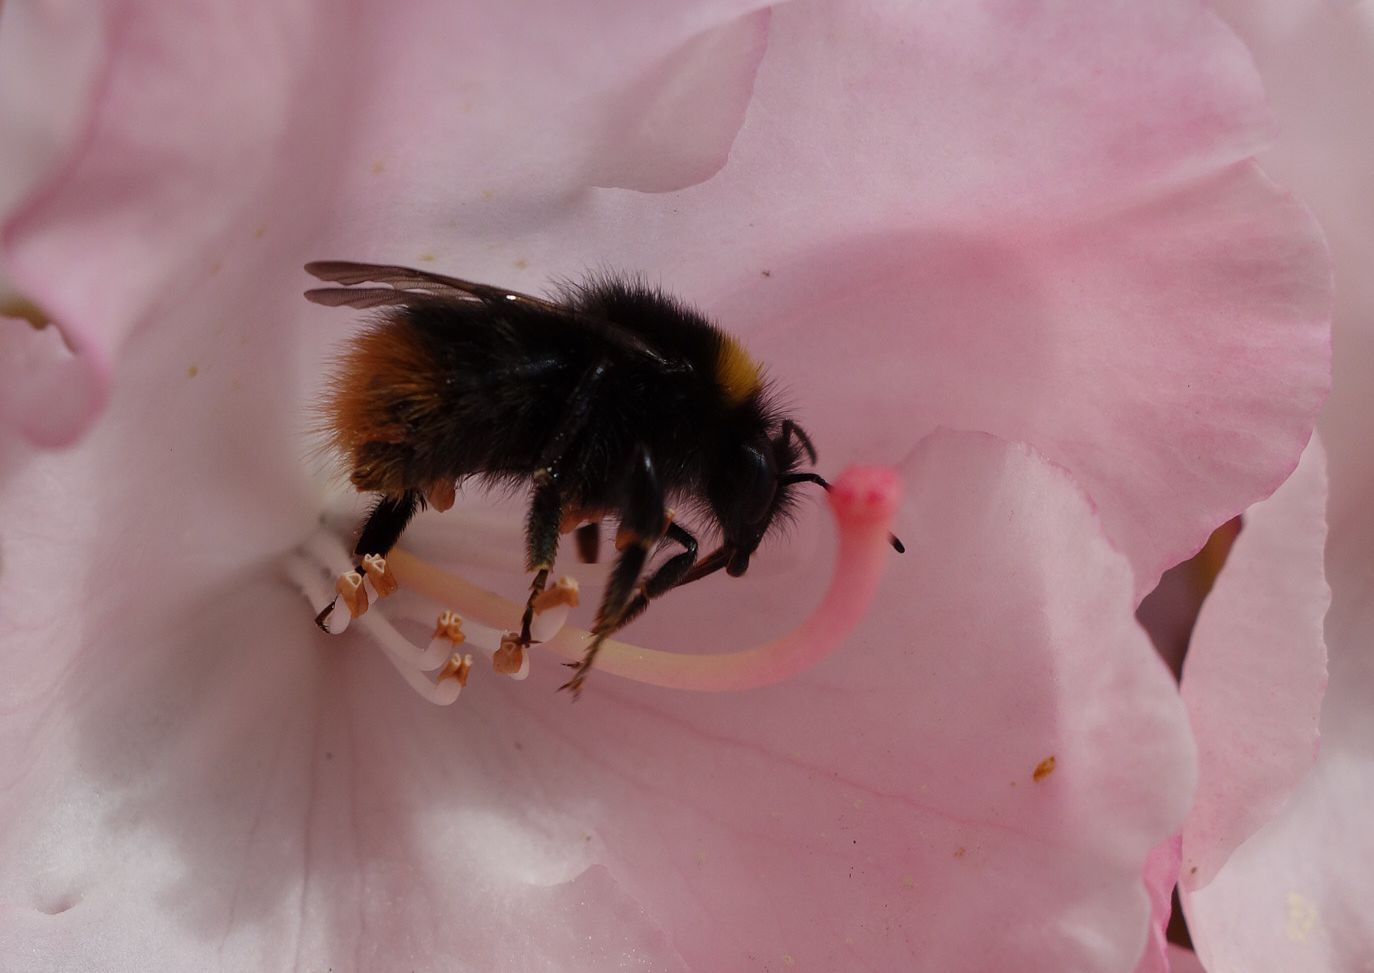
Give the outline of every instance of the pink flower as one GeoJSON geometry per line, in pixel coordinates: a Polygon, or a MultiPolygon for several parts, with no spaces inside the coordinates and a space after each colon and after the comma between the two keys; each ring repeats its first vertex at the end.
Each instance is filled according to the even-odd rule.
{"type": "MultiPolygon", "coordinates": [[[[1274,490],[1295,466],[1327,387],[1327,268],[1316,226],[1249,161],[1269,132],[1259,83],[1244,47],[1201,3],[668,4],[325,5],[6,5],[0,49],[30,51],[0,121],[31,162],[0,232],[5,273],[61,330],[7,324],[3,344],[29,356],[0,412],[29,443],[78,446],[43,454],[11,437],[0,454],[5,680],[0,695],[0,952],[37,969],[735,969],[1126,970],[1144,953],[1152,910],[1140,877],[1149,852],[1180,829],[1191,799],[1195,761],[1182,701],[1130,613],[1164,568],[1199,547],[1210,529],[1274,490]],[[328,501],[299,429],[347,316],[305,306],[303,261],[329,257],[411,263],[526,290],[600,266],[645,271],[729,326],[790,389],[829,470],[857,461],[897,465],[907,486],[897,528],[908,544],[842,651],[788,682],[743,694],[687,694],[596,676],[577,708],[552,695],[558,668],[537,655],[525,684],[482,674],[452,709],[424,705],[360,635],[325,639],[280,565],[313,536],[328,501]],[[36,111],[50,64],[64,64],[60,101],[36,111]]],[[[741,648],[794,627],[816,601],[833,545],[813,505],[788,543],[762,552],[748,578],[676,591],[630,631],[635,640],[677,650],[741,648]]],[[[407,543],[518,596],[518,514],[482,526],[469,505],[418,521],[407,543]]]]}
{"type": "Polygon", "coordinates": [[[1374,840],[1368,809],[1374,799],[1374,682],[1370,665],[1371,514],[1370,391],[1374,368],[1374,292],[1368,272],[1374,253],[1374,212],[1370,205],[1374,154],[1367,136],[1374,105],[1374,8],[1367,4],[1263,2],[1219,4],[1253,48],[1283,131],[1264,164],[1310,200],[1331,242],[1336,284],[1335,389],[1319,424],[1326,455],[1313,447],[1293,478],[1248,524],[1217,587],[1236,575],[1215,617],[1203,616],[1183,684],[1203,752],[1199,806],[1184,833],[1183,903],[1199,956],[1210,971],[1368,970],[1374,953],[1374,925],[1364,907],[1374,893],[1370,869],[1374,840]],[[1320,661],[1329,651],[1329,680],[1323,700],[1320,661]],[[1209,772],[1208,750],[1218,757],[1209,772]],[[1256,542],[1242,548],[1252,530],[1256,542]]]}

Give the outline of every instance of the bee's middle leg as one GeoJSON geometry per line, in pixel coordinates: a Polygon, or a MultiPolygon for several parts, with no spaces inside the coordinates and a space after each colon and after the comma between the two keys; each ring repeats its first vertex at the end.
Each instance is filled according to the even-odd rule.
{"type": "Polygon", "coordinates": [[[579,663],[571,664],[577,669],[572,679],[562,687],[577,696],[605,639],[623,623],[622,618],[635,593],[638,581],[650,554],[663,536],[666,509],[663,491],[647,449],[640,445],[628,478],[625,500],[621,512],[621,532],[626,541],[612,569],[593,628],[594,637],[579,663]]]}
{"type": "Polygon", "coordinates": [[[559,528],[562,512],[562,501],[558,486],[556,469],[543,468],[534,475],[535,485],[526,524],[526,570],[536,572],[522,617],[520,639],[523,646],[532,644],[531,632],[536,600],[544,590],[555,561],[559,539],[559,528]]]}
{"type": "Polygon", "coordinates": [[[522,618],[520,641],[525,646],[532,644],[531,631],[536,599],[543,592],[556,557],[563,504],[558,482],[561,464],[588,421],[596,391],[607,370],[606,361],[596,361],[584,372],[574,389],[558,422],[553,428],[540,453],[533,476],[534,489],[526,525],[527,570],[536,573],[522,618]]]}
{"type": "Polygon", "coordinates": [[[615,623],[614,630],[622,628],[643,613],[651,601],[680,584],[697,562],[698,546],[695,536],[676,523],[669,523],[664,536],[682,546],[685,550],[665,561],[639,585],[633,597],[621,612],[615,623]]]}

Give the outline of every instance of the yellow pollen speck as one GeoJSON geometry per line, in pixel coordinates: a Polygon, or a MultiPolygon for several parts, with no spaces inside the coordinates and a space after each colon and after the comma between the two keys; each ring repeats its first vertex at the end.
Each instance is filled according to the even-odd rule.
{"type": "Polygon", "coordinates": [[[425,253],[420,255],[417,259],[422,262],[434,262],[436,259],[435,255],[431,253],[425,253]]]}
{"type": "Polygon", "coordinates": [[[794,967],[796,964],[796,959],[790,954],[783,954],[782,960],[785,966],[790,967],[794,967]]]}
{"type": "Polygon", "coordinates": [[[192,364],[186,369],[186,375],[188,379],[195,378],[199,371],[198,365],[192,364]]]}
{"type": "Polygon", "coordinates": [[[385,165],[384,161],[379,159],[373,162],[371,166],[371,172],[375,175],[379,175],[385,171],[385,165]]]}
{"type": "Polygon", "coordinates": [[[914,889],[915,885],[914,878],[909,876],[903,878],[902,883],[905,888],[910,889],[914,889]]]}
{"type": "Polygon", "coordinates": [[[1316,906],[1295,892],[1289,892],[1285,898],[1287,917],[1286,934],[1289,940],[1296,943],[1306,943],[1317,922],[1316,906]]]}
{"type": "Polygon", "coordinates": [[[737,340],[727,335],[722,338],[716,365],[716,378],[728,403],[734,405],[743,402],[758,390],[761,383],[759,368],[737,340]]]}
{"type": "Polygon", "coordinates": [[[18,296],[6,298],[0,305],[0,315],[27,321],[34,328],[40,330],[49,324],[50,320],[45,313],[29,300],[18,296]]]}
{"type": "Polygon", "coordinates": [[[1034,781],[1038,782],[1042,781],[1055,771],[1056,765],[1056,759],[1054,755],[1050,755],[1040,762],[1035,768],[1032,775],[1034,781]]]}
{"type": "Polygon", "coordinates": [[[489,201],[493,199],[495,195],[494,189],[484,189],[481,194],[481,199],[484,201],[489,201]]]}
{"type": "Polygon", "coordinates": [[[259,225],[254,232],[254,239],[260,239],[265,235],[267,228],[267,224],[265,223],[259,225]]]}
{"type": "Polygon", "coordinates": [[[209,269],[209,276],[215,276],[222,270],[222,261],[216,260],[211,265],[209,269]]]}
{"type": "Polygon", "coordinates": [[[520,258],[513,261],[513,266],[517,269],[524,269],[528,267],[528,261],[524,258],[520,258]]]}

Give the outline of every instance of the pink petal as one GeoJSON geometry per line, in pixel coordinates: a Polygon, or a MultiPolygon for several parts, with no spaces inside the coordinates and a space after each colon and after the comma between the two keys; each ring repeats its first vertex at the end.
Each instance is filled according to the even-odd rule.
{"type": "MultiPolygon", "coordinates": [[[[743,112],[766,33],[767,17],[747,2],[599,11],[593,18],[562,4],[529,4],[523,11],[438,4],[364,8],[358,16],[338,17],[330,6],[297,0],[224,9],[212,4],[123,4],[107,19],[97,12],[71,36],[54,30],[39,16],[6,18],[7,42],[34,51],[39,63],[94,60],[103,67],[82,131],[69,133],[63,116],[45,138],[61,145],[59,174],[0,225],[0,256],[13,283],[53,318],[76,353],[83,383],[94,391],[80,417],[83,427],[104,404],[113,363],[131,334],[155,312],[163,312],[224,266],[246,286],[275,286],[299,266],[302,240],[334,209],[350,171],[339,145],[362,130],[382,141],[358,158],[356,174],[374,190],[389,170],[392,185],[417,186],[410,166],[427,166],[427,184],[492,194],[486,174],[498,170],[529,200],[602,181],[641,188],[678,187],[707,176],[722,164],[743,112]],[[289,261],[266,266],[255,242],[270,234],[296,251],[289,261]],[[405,71],[416,59],[397,53],[418,41],[428,47],[423,79],[405,71]],[[401,135],[442,148],[441,154],[397,151],[401,135]],[[663,135],[665,114],[685,124],[672,140],[663,135]],[[376,55],[386,59],[375,79],[366,69],[376,55]],[[384,103],[388,96],[407,107],[398,113],[384,103]]],[[[17,110],[0,117],[0,133],[20,129],[42,96],[40,75],[22,78],[17,110]]],[[[431,205],[423,192],[409,194],[410,204],[431,205]]]]}
{"type": "MultiPolygon", "coordinates": [[[[24,957],[25,969],[237,970],[334,968],[396,973],[413,969],[550,970],[595,973],[608,969],[686,970],[661,928],[595,859],[586,841],[559,840],[579,816],[547,804],[502,807],[489,785],[497,745],[508,745],[512,712],[462,713],[428,707],[409,695],[373,652],[349,652],[309,634],[299,597],[269,576],[235,591],[253,610],[232,603],[208,604],[191,621],[142,632],[116,620],[102,634],[130,650],[118,666],[74,667],[5,722],[28,722],[21,751],[9,746],[0,784],[0,850],[7,864],[0,886],[0,956],[24,957]],[[300,630],[294,644],[281,633],[300,630]]],[[[54,639],[59,648],[72,638],[71,628],[54,639]]]]}
{"type": "MultiPolygon", "coordinates": [[[[818,969],[1085,970],[1126,969],[1142,952],[1150,909],[1139,880],[1146,855],[1182,818],[1191,788],[1191,748],[1171,680],[1133,621],[1130,568],[1100,537],[1090,508],[1064,474],[1025,449],[975,435],[940,434],[921,447],[905,469],[917,556],[894,559],[876,610],[843,652],[792,683],[742,696],[685,696],[602,680],[577,708],[551,707],[527,693],[508,693],[518,729],[502,752],[512,768],[500,780],[513,807],[529,787],[553,807],[586,808],[586,827],[614,875],[653,913],[671,922],[674,941],[693,969],[737,969],[760,963],[818,969]]],[[[745,620],[710,611],[723,595],[687,589],[645,627],[661,632],[729,628],[745,620]]],[[[808,582],[804,572],[755,583],[738,596],[765,603],[808,582]]],[[[546,667],[531,679],[557,685],[546,667]]]]}
{"type": "MultiPolygon", "coordinates": [[[[1325,570],[1332,593],[1325,626],[1330,677],[1321,717],[1321,750],[1314,768],[1276,818],[1238,847],[1208,886],[1183,897],[1197,952],[1211,971],[1238,969],[1260,973],[1300,970],[1359,970],[1374,956],[1374,926],[1364,905],[1374,898],[1374,830],[1368,810],[1374,803],[1374,676],[1369,649],[1374,631],[1370,550],[1374,549],[1374,522],[1368,502],[1374,487],[1370,418],[1374,413],[1374,291],[1368,272],[1374,228],[1366,201],[1373,156],[1365,134],[1374,104],[1371,64],[1374,51],[1374,7],[1313,1],[1299,3],[1265,2],[1219,4],[1252,44],[1286,134],[1268,161],[1310,199],[1332,241],[1337,283],[1336,385],[1321,424],[1330,482],[1325,570]]],[[[1296,587],[1305,565],[1277,562],[1267,565],[1275,584],[1296,587]]]]}
{"type": "MultiPolygon", "coordinates": [[[[97,638],[122,647],[118,665],[77,665],[46,675],[39,645],[66,659],[88,634],[73,626],[34,631],[10,662],[29,659],[28,691],[10,696],[0,790],[0,856],[13,865],[0,876],[0,945],[59,967],[201,968],[212,951],[224,968],[353,966],[385,972],[471,962],[479,969],[603,969],[621,962],[657,969],[736,969],[760,962],[820,969],[907,969],[917,957],[939,970],[1122,970],[1142,952],[1149,909],[1139,878],[1148,850],[1180,824],[1191,787],[1191,752],[1182,708],[1166,674],[1133,620],[1130,566],[1100,537],[1091,509],[1064,474],[1026,450],[980,436],[945,434],[926,444],[907,466],[908,513],[929,556],[896,559],[886,587],[889,610],[871,617],[849,651],[792,683],[742,696],[681,695],[603,679],[576,708],[529,687],[560,679],[546,664],[525,685],[484,680],[451,711],[421,705],[366,645],[317,636],[295,595],[258,581],[234,587],[231,600],[171,601],[199,611],[109,616],[97,638]]],[[[674,626],[724,589],[707,583],[695,602],[673,605],[661,624],[674,626]]],[[[27,560],[37,548],[33,540],[13,548],[27,560]]]]}
{"type": "Polygon", "coordinates": [[[1135,973],[1172,973],[1169,946],[1165,937],[1172,910],[1172,893],[1178,881],[1181,857],[1181,836],[1175,835],[1164,840],[1151,851],[1144,868],[1144,881],[1151,900],[1151,921],[1149,937],[1144,955],[1135,969],[1135,973]]]}
{"type": "Polygon", "coordinates": [[[56,446],[70,444],[82,429],[85,419],[96,407],[94,400],[103,391],[91,382],[81,363],[69,350],[55,327],[36,328],[26,320],[0,316],[0,428],[12,428],[31,444],[39,446],[56,446]]]}
{"type": "Polygon", "coordinates": [[[79,139],[104,62],[101,41],[108,13],[96,5],[59,0],[5,5],[0,22],[0,132],[4,133],[5,154],[0,169],[0,213],[10,209],[52,175],[68,145],[79,139]]]}
{"type": "Polygon", "coordinates": [[[707,31],[689,40],[625,93],[625,103],[613,106],[605,139],[606,148],[593,163],[588,177],[594,184],[648,192],[665,192],[684,188],[712,177],[725,163],[725,156],[743,121],[758,66],[766,49],[770,11],[765,9],[707,31]]]}
{"type": "Polygon", "coordinates": [[[1252,507],[1222,573],[1199,614],[1183,672],[1181,689],[1199,746],[1199,790],[1183,832],[1183,885],[1191,890],[1206,886],[1237,846],[1272,818],[1310,769],[1317,753],[1318,719],[1326,683],[1326,650],[1322,627],[1331,598],[1323,572],[1326,494],[1325,453],[1314,439],[1294,475],[1271,498],[1252,507]]]}
{"type": "MultiPolygon", "coordinates": [[[[1243,161],[1270,136],[1260,88],[1247,52],[1201,3],[1109,3],[1067,13],[1049,6],[941,4],[790,4],[776,8],[748,114],[724,169],[706,183],[666,196],[605,189],[541,207],[529,200],[530,170],[487,161],[478,184],[424,188],[456,165],[433,136],[386,124],[355,153],[339,207],[350,216],[326,252],[421,261],[530,289],[601,266],[642,271],[703,305],[739,333],[801,400],[828,466],[898,457],[936,425],[981,429],[1030,443],[1073,471],[1097,503],[1110,537],[1132,558],[1142,595],[1164,569],[1199,548],[1212,528],[1272,491],[1293,469],[1329,383],[1329,271],[1319,232],[1301,207],[1243,161]],[[370,158],[397,157],[406,168],[397,183],[364,177],[370,158]]],[[[387,116],[407,117],[403,93],[382,90],[387,116]]],[[[416,49],[414,71],[438,70],[416,49]]],[[[479,156],[480,146],[460,148],[460,161],[479,156]]]]}

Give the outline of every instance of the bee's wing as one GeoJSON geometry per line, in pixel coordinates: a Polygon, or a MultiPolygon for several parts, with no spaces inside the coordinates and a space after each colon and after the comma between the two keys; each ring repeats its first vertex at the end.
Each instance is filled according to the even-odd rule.
{"type": "Polygon", "coordinates": [[[343,286],[314,288],[305,291],[304,296],[314,303],[332,307],[347,306],[362,309],[384,306],[408,306],[440,299],[490,304],[511,303],[559,316],[594,331],[620,347],[665,365],[666,361],[636,336],[609,322],[583,314],[568,306],[518,292],[406,267],[341,261],[311,261],[303,269],[318,279],[343,286]],[[359,284],[381,284],[385,287],[355,287],[359,284]]]}
{"type": "Polygon", "coordinates": [[[542,310],[566,314],[570,311],[562,305],[529,295],[420,270],[392,265],[379,265],[342,261],[315,261],[306,264],[304,269],[315,278],[344,286],[311,289],[304,295],[313,302],[333,306],[373,307],[388,303],[380,298],[385,294],[393,295],[390,303],[405,304],[408,299],[407,295],[433,296],[461,300],[491,302],[511,301],[542,310]],[[358,284],[384,284],[386,288],[367,288],[351,289],[358,284]],[[354,295],[364,303],[354,303],[354,295]]]}

